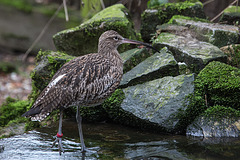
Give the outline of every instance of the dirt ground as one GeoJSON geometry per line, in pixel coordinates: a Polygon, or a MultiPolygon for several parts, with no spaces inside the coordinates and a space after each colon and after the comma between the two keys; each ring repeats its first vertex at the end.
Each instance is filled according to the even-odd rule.
{"type": "Polygon", "coordinates": [[[30,74],[34,67],[34,58],[35,57],[31,56],[27,58],[26,62],[22,62],[21,59],[23,55],[23,53],[14,53],[7,51],[0,51],[0,63],[3,62],[7,62],[14,66],[17,70],[14,72],[8,73],[0,72],[0,105],[4,102],[6,98],[10,96],[10,97],[22,100],[26,100],[31,92],[32,86],[31,88],[31,83],[30,74]]]}

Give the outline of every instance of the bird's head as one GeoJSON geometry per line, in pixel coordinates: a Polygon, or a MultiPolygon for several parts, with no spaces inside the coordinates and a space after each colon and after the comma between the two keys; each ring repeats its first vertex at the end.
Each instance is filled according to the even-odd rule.
{"type": "Polygon", "coordinates": [[[146,46],[147,47],[151,48],[157,51],[158,53],[158,50],[154,48],[150,45],[149,44],[134,40],[129,40],[131,39],[124,38],[119,34],[115,31],[111,30],[110,30],[108,31],[107,31],[102,34],[99,39],[98,52],[100,52],[106,50],[106,49],[111,50],[116,50],[120,44],[127,43],[142,45],[146,46]]]}

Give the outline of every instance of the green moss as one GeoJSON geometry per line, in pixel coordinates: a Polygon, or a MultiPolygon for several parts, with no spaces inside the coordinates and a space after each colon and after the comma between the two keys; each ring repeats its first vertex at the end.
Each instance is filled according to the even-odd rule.
{"type": "Polygon", "coordinates": [[[176,21],[176,19],[180,19],[191,20],[196,22],[200,21],[201,22],[211,23],[210,22],[209,20],[196,17],[191,17],[180,15],[174,15],[168,22],[168,24],[178,24],[176,21]]]}
{"type": "Polygon", "coordinates": [[[234,118],[238,119],[240,116],[240,111],[232,108],[230,107],[226,107],[218,105],[212,107],[210,107],[204,111],[203,115],[209,117],[214,118],[216,120],[221,120],[226,118],[227,119],[234,118]]]}
{"type": "Polygon", "coordinates": [[[29,105],[29,101],[19,100],[18,100],[8,97],[5,102],[4,102],[0,108],[0,126],[4,126],[10,123],[17,122],[21,122],[26,121],[22,118],[20,118],[22,114],[26,112],[27,108],[29,105]]]}

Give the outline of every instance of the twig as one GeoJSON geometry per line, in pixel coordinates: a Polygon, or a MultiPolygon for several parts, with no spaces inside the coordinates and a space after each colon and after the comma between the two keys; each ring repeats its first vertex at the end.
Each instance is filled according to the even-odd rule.
{"type": "Polygon", "coordinates": [[[68,10],[67,9],[66,0],[63,0],[64,9],[65,13],[65,17],[67,22],[69,21],[68,10]]]}
{"type": "Polygon", "coordinates": [[[28,55],[32,50],[34,47],[39,41],[42,37],[43,35],[46,31],[49,26],[57,15],[62,8],[63,6],[63,4],[61,4],[54,14],[49,20],[42,30],[41,32],[35,40],[30,47],[25,53],[22,59],[22,61],[25,61],[28,55]]]}
{"type": "Polygon", "coordinates": [[[204,6],[216,0],[209,0],[205,2],[204,1],[203,6],[204,6]]]}
{"type": "Polygon", "coordinates": [[[105,6],[103,0],[100,0],[101,4],[103,9],[105,9],[105,6]]]}
{"type": "Polygon", "coordinates": [[[238,1],[239,0],[236,0],[234,1],[225,8],[216,16],[212,19],[210,21],[212,22],[220,16],[221,16],[225,9],[229,7],[231,5],[232,5],[238,1]]]}

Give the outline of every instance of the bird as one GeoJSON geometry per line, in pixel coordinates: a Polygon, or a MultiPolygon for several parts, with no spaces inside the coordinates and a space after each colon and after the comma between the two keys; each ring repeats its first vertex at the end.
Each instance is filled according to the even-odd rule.
{"type": "Polygon", "coordinates": [[[81,106],[88,107],[100,105],[106,99],[116,90],[119,85],[123,75],[123,61],[118,51],[117,50],[118,46],[124,43],[129,43],[143,45],[158,51],[149,44],[134,40],[124,38],[114,30],[109,30],[101,34],[98,44],[98,52],[80,56],[64,64],[55,74],[45,89],[40,94],[32,106],[29,111],[25,112],[22,116],[26,117],[30,117],[32,121],[42,121],[54,110],[60,109],[60,113],[58,130],[55,141],[53,143],[52,148],[57,142],[59,154],[64,153],[62,142],[63,133],[62,132],[62,122],[64,109],[73,106],[77,106],[76,118],[81,145],[81,152],[86,153],[87,149],[84,143],[82,128],[82,118],[79,112],[81,106]]]}

